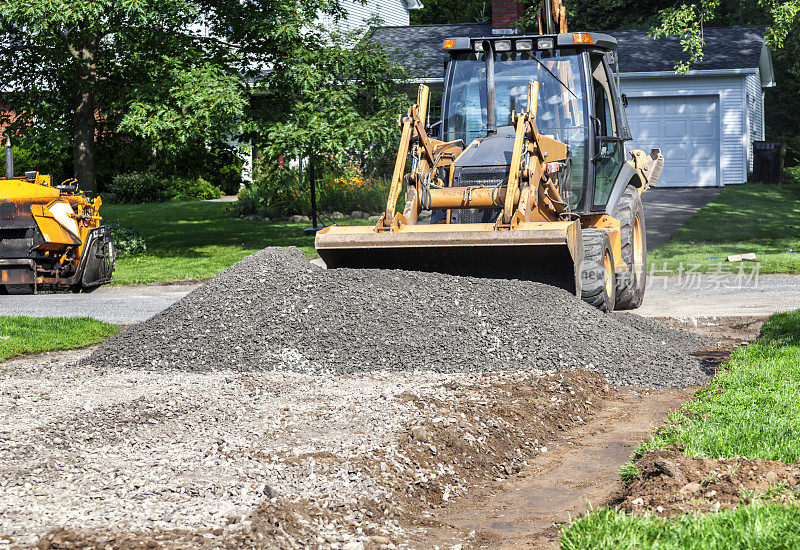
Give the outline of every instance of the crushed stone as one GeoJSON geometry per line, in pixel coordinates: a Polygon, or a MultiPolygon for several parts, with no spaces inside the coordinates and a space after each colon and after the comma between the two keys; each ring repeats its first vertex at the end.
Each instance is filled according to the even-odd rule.
{"type": "Polygon", "coordinates": [[[486,279],[398,270],[324,270],[309,263],[300,249],[271,247],[250,255],[156,316],[106,341],[86,361],[96,368],[173,369],[188,371],[255,371],[288,370],[311,374],[347,374],[376,370],[407,371],[420,370],[441,373],[511,370],[558,370],[579,368],[602,372],[613,385],[669,388],[700,385],[709,378],[692,352],[709,341],[700,336],[630,314],[604,314],[561,289],[529,281],[486,279]]]}

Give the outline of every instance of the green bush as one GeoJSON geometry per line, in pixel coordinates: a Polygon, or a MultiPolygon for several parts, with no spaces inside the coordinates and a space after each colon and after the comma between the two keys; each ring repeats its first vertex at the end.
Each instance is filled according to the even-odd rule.
{"type": "Polygon", "coordinates": [[[196,179],[201,178],[221,189],[224,194],[237,194],[241,186],[243,162],[237,149],[226,144],[218,143],[208,146],[203,142],[189,145],[172,154],[162,155],[155,159],[152,169],[157,173],[169,178],[183,178],[196,179]]]}
{"type": "Polygon", "coordinates": [[[175,177],[167,178],[150,171],[118,175],[107,188],[114,203],[126,203],[163,202],[171,200],[202,200],[218,198],[223,194],[221,190],[202,178],[185,178],[175,177]]]}
{"type": "Polygon", "coordinates": [[[106,190],[112,195],[112,201],[118,203],[164,202],[170,198],[167,191],[166,181],[152,172],[136,172],[116,176],[106,190]]]}
{"type": "Polygon", "coordinates": [[[113,236],[115,248],[118,254],[128,255],[132,256],[141,254],[146,252],[146,244],[143,236],[137,230],[122,226],[117,225],[109,227],[113,236]]]}
{"type": "MultiPolygon", "coordinates": [[[[15,176],[19,176],[28,171],[36,171],[42,174],[47,174],[52,176],[54,183],[59,183],[65,179],[70,171],[69,169],[71,160],[68,151],[62,151],[40,150],[33,146],[29,147],[25,146],[13,146],[12,149],[14,156],[14,168],[15,176]]],[[[2,151],[4,155],[5,150],[3,146],[2,151]]]]}
{"type": "Polygon", "coordinates": [[[800,184],[800,165],[797,166],[787,167],[784,168],[784,182],[791,184],[800,184]]]}
{"type": "Polygon", "coordinates": [[[270,217],[275,217],[299,214],[310,214],[311,209],[309,193],[300,185],[298,171],[284,166],[274,166],[267,170],[262,169],[258,170],[255,180],[250,186],[246,187],[239,192],[239,200],[237,206],[237,214],[241,216],[254,214],[270,217]]]}
{"type": "Polygon", "coordinates": [[[238,216],[257,215],[262,213],[266,208],[264,196],[258,186],[254,185],[250,185],[241,189],[238,194],[238,200],[236,204],[236,212],[238,216]]]}
{"type": "Polygon", "coordinates": [[[207,200],[219,198],[222,194],[222,190],[218,187],[213,185],[203,178],[174,178],[168,180],[171,184],[171,189],[176,193],[170,199],[189,200],[207,200]]]}
{"type": "MultiPolygon", "coordinates": [[[[323,211],[338,211],[344,213],[348,213],[354,210],[372,213],[381,211],[385,209],[389,188],[389,181],[377,178],[365,178],[357,174],[339,176],[326,176],[318,184],[318,208],[323,211]]],[[[401,193],[401,200],[404,200],[404,193],[401,193]]]]}

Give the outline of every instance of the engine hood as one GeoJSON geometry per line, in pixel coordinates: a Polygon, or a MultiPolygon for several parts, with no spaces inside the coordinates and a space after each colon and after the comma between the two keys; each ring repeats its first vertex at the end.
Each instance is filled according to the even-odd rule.
{"type": "Polygon", "coordinates": [[[515,130],[514,126],[504,126],[498,128],[496,133],[487,137],[480,139],[478,144],[469,148],[458,158],[454,164],[454,168],[464,167],[481,166],[510,167],[515,135],[515,130]]]}

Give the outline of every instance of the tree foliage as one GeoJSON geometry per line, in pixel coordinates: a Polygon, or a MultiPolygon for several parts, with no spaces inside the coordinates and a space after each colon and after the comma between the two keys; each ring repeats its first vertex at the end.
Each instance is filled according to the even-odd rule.
{"type": "Polygon", "coordinates": [[[220,141],[234,133],[247,107],[248,82],[273,66],[282,66],[306,38],[304,30],[321,12],[334,16],[339,12],[335,0],[30,0],[0,2],[0,38],[6,46],[0,52],[0,64],[5,76],[5,99],[17,115],[10,130],[34,146],[63,149],[71,146],[76,176],[86,188],[94,189],[94,140],[127,135],[146,141],[152,149],[178,148],[185,144],[220,141]]]}
{"type": "Polygon", "coordinates": [[[491,0],[425,0],[421,9],[410,11],[411,24],[415,25],[426,24],[485,23],[491,21],[491,10],[492,4],[491,0]]]}
{"type": "Polygon", "coordinates": [[[253,86],[254,101],[246,116],[247,123],[244,134],[259,150],[267,167],[284,157],[297,159],[312,155],[332,167],[341,167],[352,161],[357,161],[365,172],[374,172],[385,166],[383,160],[397,148],[397,117],[408,109],[409,99],[403,83],[411,77],[394,59],[390,52],[366,38],[365,32],[345,33],[327,30],[319,26],[307,29],[306,40],[298,43],[291,53],[253,86]]]}

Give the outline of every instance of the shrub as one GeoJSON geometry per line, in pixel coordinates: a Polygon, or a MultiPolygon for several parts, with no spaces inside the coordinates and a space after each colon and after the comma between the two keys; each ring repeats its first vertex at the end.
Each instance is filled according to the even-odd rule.
{"type": "Polygon", "coordinates": [[[137,255],[146,252],[146,244],[143,236],[137,230],[122,226],[117,225],[109,227],[113,236],[115,248],[118,254],[133,255],[137,255]]]}
{"type": "Polygon", "coordinates": [[[108,187],[113,202],[122,203],[164,202],[170,200],[201,200],[218,198],[223,192],[202,178],[182,178],[178,177],[166,178],[150,171],[118,175],[108,187]]]}
{"type": "MultiPolygon", "coordinates": [[[[257,215],[276,217],[297,214],[311,214],[310,195],[307,181],[301,186],[297,171],[286,167],[272,167],[268,173],[262,172],[258,174],[254,183],[240,191],[237,212],[238,216],[257,215]]],[[[317,182],[317,206],[319,211],[327,212],[338,211],[346,213],[356,210],[367,212],[379,212],[384,210],[390,182],[384,179],[364,177],[353,163],[337,173],[330,168],[317,182]]],[[[405,194],[401,193],[398,203],[401,209],[405,194]]]]}
{"type": "Polygon", "coordinates": [[[171,188],[175,194],[170,199],[191,200],[206,200],[219,198],[222,194],[222,190],[202,178],[174,178],[168,181],[171,183],[171,188]]]}
{"type": "Polygon", "coordinates": [[[356,210],[367,212],[378,212],[384,210],[389,188],[389,184],[386,180],[374,178],[366,178],[357,173],[350,173],[337,177],[328,176],[318,183],[318,208],[323,211],[338,211],[346,213],[356,210]]]}
{"type": "Polygon", "coordinates": [[[135,173],[124,174],[116,176],[108,187],[108,192],[111,193],[113,202],[123,203],[163,202],[170,199],[166,186],[166,181],[152,172],[133,172],[135,173]]]}
{"type": "Polygon", "coordinates": [[[800,165],[797,166],[787,167],[784,168],[784,182],[791,184],[800,184],[800,165]]]}
{"type": "Polygon", "coordinates": [[[221,190],[226,194],[237,194],[242,183],[241,175],[244,162],[240,157],[237,149],[226,144],[216,143],[208,146],[203,142],[190,144],[171,154],[163,154],[158,157],[152,167],[155,172],[166,177],[195,179],[202,178],[221,190]]]}
{"type": "Polygon", "coordinates": [[[265,199],[258,186],[254,185],[250,185],[241,189],[238,194],[238,201],[236,204],[236,212],[238,216],[254,215],[262,213],[266,208],[265,199]]]}
{"type": "MultiPolygon", "coordinates": [[[[14,145],[12,148],[14,156],[14,171],[16,176],[22,175],[28,171],[36,171],[42,174],[46,174],[51,175],[55,183],[59,183],[64,180],[69,172],[70,164],[71,160],[68,151],[40,149],[34,145],[30,147],[14,145]]],[[[4,153],[4,148],[0,147],[4,153]]]]}
{"type": "Polygon", "coordinates": [[[253,183],[240,191],[237,207],[237,214],[241,216],[255,214],[271,217],[298,214],[310,214],[311,208],[309,195],[300,184],[298,172],[285,166],[273,166],[268,169],[260,168],[253,183]]]}

